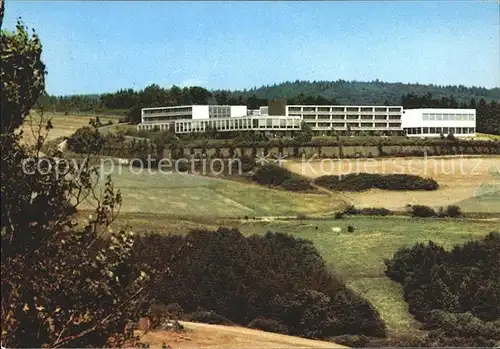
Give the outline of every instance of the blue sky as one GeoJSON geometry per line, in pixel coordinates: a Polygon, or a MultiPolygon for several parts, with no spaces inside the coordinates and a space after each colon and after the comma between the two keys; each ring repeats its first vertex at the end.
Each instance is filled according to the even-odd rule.
{"type": "Polygon", "coordinates": [[[209,88],[239,89],[291,80],[375,80],[484,86],[490,88],[500,86],[500,45],[499,4],[494,1],[465,1],[335,2],[133,2],[65,1],[47,2],[6,0],[4,29],[13,29],[17,17],[21,16],[26,24],[38,32],[44,45],[43,59],[47,66],[47,91],[53,94],[97,93],[114,91],[121,88],[141,89],[153,82],[166,87],[173,85],[200,85],[209,88]]]}

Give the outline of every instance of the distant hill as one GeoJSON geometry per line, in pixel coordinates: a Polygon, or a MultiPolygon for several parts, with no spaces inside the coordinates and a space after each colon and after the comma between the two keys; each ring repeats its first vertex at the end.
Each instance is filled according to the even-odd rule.
{"type": "MultiPolygon", "coordinates": [[[[249,97],[254,95],[258,98],[266,99],[270,99],[286,97],[290,98],[303,94],[306,96],[321,97],[330,100],[334,100],[339,104],[368,105],[372,104],[379,105],[388,102],[389,104],[396,105],[401,103],[401,96],[410,93],[421,95],[432,94],[432,98],[452,97],[459,102],[463,102],[470,103],[471,99],[478,101],[481,99],[488,101],[500,101],[500,88],[489,89],[481,87],[449,86],[402,83],[398,82],[394,83],[390,83],[378,81],[366,82],[338,80],[334,81],[301,81],[297,80],[293,82],[289,81],[277,84],[258,87],[237,91],[226,91],[235,96],[249,97]]],[[[213,93],[221,92],[217,90],[213,93]]]]}

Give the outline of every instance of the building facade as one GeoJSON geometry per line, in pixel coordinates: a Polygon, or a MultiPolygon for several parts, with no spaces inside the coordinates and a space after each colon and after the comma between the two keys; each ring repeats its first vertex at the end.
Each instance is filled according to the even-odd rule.
{"type": "Polygon", "coordinates": [[[256,131],[285,134],[289,131],[297,131],[301,129],[302,122],[308,124],[316,135],[338,134],[385,135],[390,136],[403,135],[425,137],[431,137],[452,134],[461,137],[475,137],[476,113],[474,109],[415,109],[403,110],[403,106],[353,106],[325,105],[287,105],[280,101],[273,101],[269,107],[263,107],[253,110],[247,110],[247,106],[211,105],[200,105],[148,108],[142,109],[142,123],[136,126],[138,130],[150,130],[154,129],[171,130],[176,133],[204,132],[208,129],[216,129],[221,132],[242,131],[256,131]]]}
{"type": "Polygon", "coordinates": [[[247,116],[247,107],[238,105],[188,105],[186,106],[158,107],[156,108],[143,108],[141,111],[141,124],[154,124],[169,123],[176,120],[187,119],[195,119],[199,120],[215,118],[222,118],[247,116]]]}
{"type": "Polygon", "coordinates": [[[424,109],[407,109],[403,111],[403,129],[406,135],[410,137],[438,137],[441,135],[448,136],[450,133],[458,137],[476,137],[476,109],[436,109],[426,108],[424,109]]]}
{"type": "Polygon", "coordinates": [[[137,125],[138,130],[152,130],[157,129],[166,131],[171,130],[177,134],[183,134],[195,132],[204,132],[210,129],[215,129],[219,132],[261,131],[268,132],[277,132],[284,133],[302,130],[301,129],[302,120],[297,117],[275,116],[264,115],[256,116],[252,116],[197,119],[182,119],[169,122],[141,124],[137,125]]]}
{"type": "Polygon", "coordinates": [[[400,106],[350,106],[328,105],[286,105],[286,116],[298,116],[306,123],[311,126],[312,130],[320,134],[329,131],[339,131],[343,133],[347,132],[372,134],[379,133],[385,133],[389,135],[396,135],[402,133],[402,114],[403,108],[400,106]]]}

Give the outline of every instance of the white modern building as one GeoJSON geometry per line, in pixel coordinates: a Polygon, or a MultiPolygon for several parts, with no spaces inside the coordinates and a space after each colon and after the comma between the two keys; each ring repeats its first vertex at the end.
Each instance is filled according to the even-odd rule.
{"type": "Polygon", "coordinates": [[[408,136],[427,137],[439,137],[442,133],[445,137],[450,133],[458,137],[475,137],[476,119],[476,109],[433,109],[427,108],[425,109],[407,109],[403,111],[402,124],[404,131],[408,136]]]}
{"type": "Polygon", "coordinates": [[[194,119],[198,120],[216,118],[238,117],[247,116],[247,107],[239,105],[187,105],[185,106],[162,107],[152,108],[143,108],[141,112],[141,124],[160,124],[182,119],[194,119]]]}
{"type": "Polygon", "coordinates": [[[181,106],[169,107],[147,108],[142,109],[141,124],[137,125],[137,130],[152,130],[156,128],[162,130],[172,130],[178,134],[197,132],[205,132],[208,128],[216,129],[221,132],[242,131],[297,131],[301,129],[301,120],[299,117],[271,116],[267,114],[267,107],[262,107],[257,110],[247,110],[247,106],[211,105],[193,105],[191,106],[181,106]]]}
{"type": "Polygon", "coordinates": [[[331,132],[335,132],[339,134],[392,135],[403,135],[423,137],[433,137],[452,133],[459,137],[475,137],[476,113],[474,109],[411,109],[403,110],[403,106],[353,106],[325,105],[287,105],[281,102],[272,106],[272,114],[278,115],[269,115],[271,107],[264,106],[253,110],[247,110],[247,106],[223,105],[197,105],[151,108],[142,108],[142,123],[136,126],[138,130],[151,130],[156,128],[163,130],[172,130],[176,133],[204,132],[208,129],[216,129],[221,132],[242,131],[254,131],[288,133],[285,131],[297,131],[301,129],[302,122],[307,123],[316,135],[325,135],[331,132]]]}
{"type": "Polygon", "coordinates": [[[315,133],[320,133],[330,131],[351,131],[354,133],[364,132],[368,134],[382,133],[393,134],[402,133],[402,120],[403,108],[400,106],[350,106],[328,105],[286,105],[286,116],[300,117],[305,123],[309,124],[315,133]]]}

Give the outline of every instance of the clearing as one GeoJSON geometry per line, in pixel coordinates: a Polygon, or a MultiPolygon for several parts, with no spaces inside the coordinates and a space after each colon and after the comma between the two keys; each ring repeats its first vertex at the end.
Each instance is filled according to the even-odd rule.
{"type": "Polygon", "coordinates": [[[332,212],[345,203],[342,199],[323,194],[303,194],[271,189],[257,185],[249,184],[227,180],[180,173],[161,173],[155,170],[132,168],[128,166],[110,165],[109,163],[101,165],[101,178],[105,178],[107,174],[111,174],[114,186],[122,191],[123,197],[122,213],[145,213],[164,214],[170,218],[186,219],[195,218],[238,218],[270,215],[275,216],[294,216],[301,214],[332,212]]]}
{"type": "MultiPolygon", "coordinates": [[[[95,119],[96,115],[73,114],[65,115],[62,113],[51,113],[45,112],[43,117],[42,130],[43,132],[46,123],[50,118],[54,128],[50,130],[47,139],[48,141],[61,137],[67,137],[72,135],[77,129],[89,125],[90,118],[95,119]]],[[[33,144],[36,139],[34,136],[38,134],[39,125],[41,118],[39,112],[32,112],[26,119],[22,127],[24,133],[23,138],[24,143],[33,144]]],[[[118,122],[118,116],[106,116],[98,115],[101,123],[105,124],[109,121],[116,123],[118,122]]]]}

